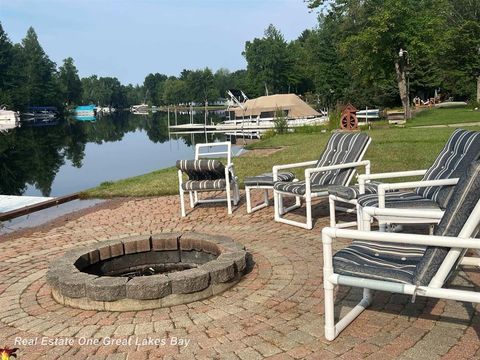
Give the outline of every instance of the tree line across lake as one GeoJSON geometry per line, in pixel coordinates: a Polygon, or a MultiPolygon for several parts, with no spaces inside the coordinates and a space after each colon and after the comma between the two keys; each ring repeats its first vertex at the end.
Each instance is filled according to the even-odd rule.
{"type": "Polygon", "coordinates": [[[48,105],[60,106],[89,103],[123,108],[146,101],[152,105],[166,105],[209,102],[214,103],[230,88],[242,89],[249,97],[271,94],[292,92],[305,95],[310,102],[326,107],[349,101],[358,106],[397,106],[416,96],[426,99],[437,93],[460,100],[480,100],[480,0],[306,0],[307,6],[318,13],[318,27],[304,31],[296,40],[286,41],[281,32],[273,25],[268,26],[263,36],[246,42],[243,54],[248,68],[232,72],[222,68],[214,72],[210,69],[184,70],[176,77],[159,73],[147,74],[142,85],[123,84],[115,77],[99,77],[95,75],[80,79],[72,57],[66,58],[58,68],[43,50],[33,28],[28,29],[26,36],[19,44],[12,44],[0,23],[0,103],[18,110],[31,106],[48,105]]]}

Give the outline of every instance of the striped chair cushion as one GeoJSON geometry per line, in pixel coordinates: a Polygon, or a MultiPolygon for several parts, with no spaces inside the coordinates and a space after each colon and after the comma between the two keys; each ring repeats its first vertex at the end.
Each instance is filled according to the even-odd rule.
{"type": "Polygon", "coordinates": [[[220,161],[216,160],[201,159],[199,160],[178,160],[176,163],[176,167],[189,176],[189,180],[214,180],[225,179],[225,167],[220,161]]]}
{"type": "MultiPolygon", "coordinates": [[[[423,286],[428,285],[440,267],[450,249],[443,247],[424,247],[415,245],[380,243],[364,241],[353,241],[352,244],[336,253],[333,258],[334,272],[338,274],[374,279],[389,280],[394,282],[407,283],[423,286]]],[[[480,198],[480,160],[472,163],[467,173],[462,176],[456,186],[440,223],[435,229],[434,235],[457,237],[480,198]]],[[[450,274],[453,272],[454,268],[452,268],[450,274]]]]}
{"type": "Polygon", "coordinates": [[[213,190],[224,190],[226,187],[226,182],[224,177],[223,179],[211,180],[187,180],[186,182],[182,183],[182,189],[186,191],[190,191],[213,190]]]}
{"type": "MultiPolygon", "coordinates": [[[[438,209],[440,208],[438,204],[434,201],[430,199],[421,196],[414,192],[404,191],[385,193],[385,207],[390,208],[415,208],[438,209]]],[[[361,195],[358,199],[358,204],[363,207],[371,206],[372,207],[378,207],[378,194],[367,194],[365,195],[361,195]]]]}
{"type": "MultiPolygon", "coordinates": [[[[369,136],[365,133],[360,132],[356,133],[347,133],[335,132],[330,138],[325,149],[315,167],[329,166],[359,161],[362,153],[366,146],[369,140],[369,136]]],[[[345,185],[349,177],[354,170],[350,168],[348,169],[341,169],[325,171],[313,174],[311,177],[311,183],[321,185],[328,184],[345,185]]]]}
{"type": "MultiPolygon", "coordinates": [[[[343,186],[339,185],[337,186],[331,186],[328,191],[329,191],[329,195],[333,195],[341,198],[351,200],[359,198],[360,192],[359,185],[349,186],[343,186]]],[[[378,186],[382,183],[370,181],[372,182],[365,184],[365,194],[376,194],[378,191],[378,186]]]]}
{"type": "MultiPolygon", "coordinates": [[[[265,173],[257,176],[247,177],[244,180],[245,186],[273,186],[274,183],[273,178],[273,173],[265,173]]],[[[294,173],[288,172],[278,173],[278,181],[283,182],[288,182],[292,181],[295,177],[294,173]]]]}
{"type": "Polygon", "coordinates": [[[412,283],[412,279],[417,265],[424,254],[426,247],[414,245],[404,245],[363,241],[354,241],[346,248],[341,250],[335,254],[333,260],[334,272],[338,274],[374,279],[388,280],[403,283],[412,283]]]}
{"type": "MultiPolygon", "coordinates": [[[[434,235],[445,236],[458,236],[466,221],[476,205],[480,198],[480,160],[472,163],[467,172],[460,178],[459,182],[455,187],[451,198],[447,205],[444,216],[439,224],[435,228],[434,235]]],[[[414,283],[418,285],[427,285],[437,272],[450,249],[442,247],[428,247],[423,258],[416,269],[414,276],[414,283]]]]}
{"type": "MultiPolygon", "coordinates": [[[[306,191],[306,186],[304,181],[298,181],[296,182],[276,182],[274,185],[274,189],[281,192],[289,193],[295,195],[305,195],[306,191]]],[[[311,192],[327,192],[331,185],[325,185],[311,184],[311,192]]]]}
{"type": "MultiPolygon", "coordinates": [[[[480,154],[480,132],[468,131],[461,129],[457,129],[452,134],[432,165],[424,176],[422,180],[429,180],[455,178],[466,172],[471,163],[479,158],[480,154]]],[[[435,186],[431,187],[423,187],[416,190],[417,195],[433,200],[439,204],[441,208],[445,208],[453,190],[453,186],[435,186]]]]}

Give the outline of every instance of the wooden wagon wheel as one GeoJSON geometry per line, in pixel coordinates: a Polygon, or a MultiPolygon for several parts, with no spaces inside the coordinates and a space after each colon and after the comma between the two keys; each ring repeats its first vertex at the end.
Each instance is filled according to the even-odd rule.
{"type": "Polygon", "coordinates": [[[341,127],[343,130],[347,130],[349,126],[350,120],[349,122],[349,117],[350,113],[346,113],[342,115],[341,120],[341,127]]]}
{"type": "Polygon", "coordinates": [[[341,118],[340,125],[343,130],[357,130],[358,128],[358,120],[356,116],[356,113],[357,109],[350,104],[348,104],[344,110],[343,110],[341,118]]]}

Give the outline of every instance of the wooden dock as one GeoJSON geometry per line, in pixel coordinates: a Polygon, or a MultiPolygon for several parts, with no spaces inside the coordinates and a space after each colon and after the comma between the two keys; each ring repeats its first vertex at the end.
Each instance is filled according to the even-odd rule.
{"type": "Polygon", "coordinates": [[[23,196],[0,195],[0,221],[4,221],[27,214],[61,204],[70,201],[80,198],[77,192],[73,194],[59,197],[45,197],[23,196]]]}
{"type": "MultiPolygon", "coordinates": [[[[201,133],[240,133],[244,132],[248,133],[255,132],[263,132],[275,128],[275,123],[272,121],[248,121],[243,122],[237,120],[230,123],[223,123],[207,125],[203,124],[197,124],[193,123],[177,125],[169,125],[170,134],[201,133]]],[[[288,123],[289,128],[299,127],[309,125],[318,125],[328,121],[328,117],[317,118],[296,120],[289,120],[288,123]]]]}
{"type": "Polygon", "coordinates": [[[24,207],[29,206],[36,204],[53,199],[52,197],[47,197],[25,196],[1,195],[0,196],[0,213],[4,213],[19,209],[24,207]]]}

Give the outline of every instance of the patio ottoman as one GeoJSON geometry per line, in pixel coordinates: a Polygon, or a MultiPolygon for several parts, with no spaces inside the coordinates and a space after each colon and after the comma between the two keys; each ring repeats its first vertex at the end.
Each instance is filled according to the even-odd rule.
{"type": "MultiPolygon", "coordinates": [[[[247,213],[250,213],[268,206],[268,190],[273,188],[274,182],[273,177],[273,173],[265,173],[260,175],[247,177],[244,180],[245,189],[246,195],[247,209],[247,213]],[[250,189],[264,189],[264,201],[263,203],[252,208],[251,206],[250,189]]],[[[277,182],[290,182],[295,179],[295,175],[290,172],[282,172],[278,174],[278,178],[277,182]]]]}

